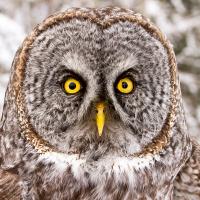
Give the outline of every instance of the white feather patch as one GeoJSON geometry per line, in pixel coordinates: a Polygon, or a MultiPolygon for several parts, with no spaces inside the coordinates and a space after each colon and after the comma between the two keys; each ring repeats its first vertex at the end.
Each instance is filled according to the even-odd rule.
{"type": "Polygon", "coordinates": [[[88,181],[84,179],[84,173],[89,171],[90,175],[90,180],[94,183],[101,183],[105,181],[109,176],[114,175],[115,181],[119,183],[127,182],[131,185],[135,185],[135,173],[144,169],[151,168],[154,164],[155,160],[159,161],[160,159],[158,155],[148,155],[144,157],[134,157],[132,158],[115,156],[111,157],[106,157],[97,161],[91,162],[87,162],[86,159],[80,159],[77,154],[71,155],[53,152],[49,152],[40,156],[38,161],[41,161],[47,164],[53,162],[55,165],[55,175],[62,175],[67,169],[67,167],[71,166],[72,173],[77,180],[82,182],[84,185],[88,181]],[[122,178],[124,174],[128,174],[127,178],[123,180],[122,178]]]}

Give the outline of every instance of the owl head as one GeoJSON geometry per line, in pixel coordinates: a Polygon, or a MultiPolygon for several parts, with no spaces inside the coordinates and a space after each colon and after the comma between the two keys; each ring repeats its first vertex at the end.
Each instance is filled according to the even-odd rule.
{"type": "MultiPolygon", "coordinates": [[[[114,8],[91,9],[71,9],[51,16],[38,25],[26,39],[16,55],[13,65],[13,70],[9,87],[7,97],[16,113],[13,117],[18,125],[19,138],[23,138],[27,147],[37,153],[46,155],[50,152],[67,155],[78,155],[78,159],[93,163],[104,162],[104,168],[106,159],[121,158],[135,158],[139,160],[146,156],[160,156],[168,153],[171,155],[175,147],[181,149],[178,155],[176,166],[181,165],[184,155],[180,153],[186,145],[186,131],[183,113],[181,107],[179,83],[177,79],[175,57],[170,43],[155,25],[141,15],[129,10],[114,8]]],[[[169,162],[170,166],[173,159],[167,159],[162,162],[169,162]]]]}
{"type": "Polygon", "coordinates": [[[21,125],[27,124],[30,132],[47,142],[57,150],[63,152],[75,152],[87,157],[99,150],[114,153],[123,153],[128,155],[141,152],[147,146],[152,143],[154,139],[163,135],[168,136],[163,129],[170,131],[170,124],[173,120],[175,98],[173,94],[175,90],[175,62],[173,53],[170,46],[158,29],[151,25],[140,16],[130,11],[121,11],[117,9],[99,10],[101,18],[97,13],[82,9],[61,13],[49,18],[39,25],[25,41],[16,64],[17,70],[21,69],[21,76],[17,87],[18,111],[23,110],[23,116],[19,116],[21,125]]]}

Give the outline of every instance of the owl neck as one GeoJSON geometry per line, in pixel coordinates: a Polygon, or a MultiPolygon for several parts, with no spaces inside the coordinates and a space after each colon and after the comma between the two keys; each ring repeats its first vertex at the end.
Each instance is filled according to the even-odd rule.
{"type": "Polygon", "coordinates": [[[39,190],[40,190],[48,195],[52,195],[59,191],[61,192],[61,195],[66,195],[71,199],[87,199],[88,195],[90,196],[94,194],[100,199],[161,199],[168,200],[172,199],[172,191],[174,179],[182,166],[190,155],[190,146],[186,137],[181,136],[177,131],[178,137],[171,138],[171,143],[160,155],[150,155],[143,157],[132,157],[134,158],[120,157],[117,155],[111,155],[100,159],[96,161],[90,161],[82,158],[78,155],[75,154],[69,155],[53,152],[38,155],[34,160],[32,158],[28,161],[33,168],[27,167],[23,169],[25,179],[24,182],[30,184],[30,190],[32,190],[35,184],[34,180],[38,180],[38,174],[42,174],[41,180],[39,184],[39,190]],[[56,185],[57,191],[45,191],[46,185],[56,185]],[[63,194],[61,190],[68,191],[63,194]],[[176,147],[172,145],[176,143],[176,147]],[[187,152],[185,148],[188,148],[187,152]]]}
{"type": "MultiPolygon", "coordinates": [[[[175,175],[169,167],[162,163],[159,157],[155,158],[135,158],[131,160],[117,157],[113,158],[109,157],[95,163],[95,162],[90,163],[85,160],[80,159],[75,155],[63,155],[56,153],[49,153],[45,155],[41,155],[33,162],[31,164],[35,165],[34,169],[37,169],[37,173],[34,173],[35,170],[28,168],[24,169],[25,176],[24,184],[27,183],[30,185],[29,191],[34,190],[35,180],[40,179],[39,187],[40,192],[46,193],[46,195],[55,195],[60,190],[60,196],[66,194],[69,199],[87,199],[87,197],[95,193],[100,199],[118,199],[117,197],[121,197],[119,199],[163,199],[167,200],[171,199],[173,186],[172,181],[175,175]],[[46,185],[56,185],[57,191],[52,192],[51,190],[47,191],[45,189],[46,185]],[[62,191],[63,187],[67,191],[63,194],[62,191]],[[42,174],[42,176],[38,177],[38,174],[42,174]]],[[[37,193],[38,187],[35,192],[37,193]]]]}

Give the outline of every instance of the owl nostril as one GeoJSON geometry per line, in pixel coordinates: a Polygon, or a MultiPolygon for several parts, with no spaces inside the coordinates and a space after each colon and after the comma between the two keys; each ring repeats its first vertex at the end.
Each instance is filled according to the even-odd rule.
{"type": "Polygon", "coordinates": [[[97,108],[95,109],[96,113],[101,113],[101,112],[105,113],[105,108],[101,109],[103,110],[98,110],[97,108]]]}

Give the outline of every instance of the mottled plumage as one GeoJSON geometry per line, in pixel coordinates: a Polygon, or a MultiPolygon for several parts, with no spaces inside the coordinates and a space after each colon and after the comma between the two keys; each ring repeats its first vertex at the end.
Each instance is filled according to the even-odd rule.
{"type": "MultiPolygon", "coordinates": [[[[181,188],[188,184],[181,180],[183,173],[195,174],[190,181],[194,182],[193,178],[199,177],[199,171],[191,164],[196,162],[195,166],[199,166],[198,151],[189,138],[185,122],[181,99],[181,95],[174,52],[169,42],[156,26],[141,15],[129,10],[117,8],[90,9],[86,8],[78,9],[74,8],[51,16],[33,30],[16,54],[12,67],[10,82],[6,93],[3,114],[0,126],[0,185],[7,185],[6,189],[0,186],[0,195],[5,199],[10,199],[11,193],[6,192],[13,190],[18,194],[14,199],[71,200],[99,200],[160,199],[172,199],[174,192],[175,199],[182,194],[181,188]],[[96,121],[96,106],[100,101],[105,103],[105,123],[102,136],[99,136],[96,121]],[[63,85],[69,77],[74,77],[81,82],[81,91],[72,95],[67,94],[63,85]],[[125,77],[134,80],[135,90],[127,94],[123,94],[118,91],[116,86],[119,80],[125,77]],[[183,166],[183,170],[177,177],[174,188],[174,180],[183,166]]],[[[198,178],[195,186],[197,193],[187,198],[200,200],[198,178]]],[[[185,186],[184,195],[190,193],[185,186]]]]}

